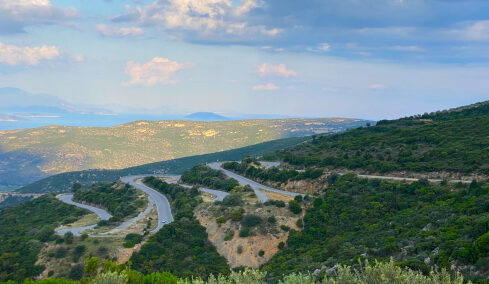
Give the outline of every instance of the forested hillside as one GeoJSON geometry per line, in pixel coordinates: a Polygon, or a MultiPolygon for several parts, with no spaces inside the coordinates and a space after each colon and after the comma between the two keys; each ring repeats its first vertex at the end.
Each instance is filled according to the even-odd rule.
{"type": "Polygon", "coordinates": [[[428,173],[429,172],[448,173],[454,176],[461,175],[482,174],[489,175],[489,118],[489,103],[486,102],[449,111],[422,115],[390,121],[381,121],[375,126],[360,128],[340,134],[317,136],[309,143],[305,143],[269,156],[274,158],[278,158],[289,164],[302,167],[316,167],[356,169],[373,173],[383,173],[404,171],[428,173]]]}
{"type": "Polygon", "coordinates": [[[88,212],[79,208],[65,204],[55,199],[54,196],[46,195],[20,205],[0,211],[0,281],[13,280],[21,282],[28,277],[33,277],[38,275],[43,271],[43,267],[35,264],[40,251],[46,242],[53,242],[58,238],[55,234],[54,230],[58,225],[70,223],[75,221],[88,212]]]}
{"type": "Polygon", "coordinates": [[[180,277],[201,277],[205,278],[212,274],[229,274],[229,267],[224,258],[218,254],[215,247],[210,243],[205,229],[194,216],[193,209],[202,201],[199,192],[196,188],[187,189],[175,184],[168,184],[154,177],[149,177],[144,179],[145,184],[157,190],[166,196],[170,201],[173,214],[175,221],[165,226],[149,239],[147,243],[143,245],[140,251],[132,256],[131,260],[133,268],[146,274],[163,270],[168,271],[180,277]]]}
{"type": "Polygon", "coordinates": [[[328,190],[320,197],[316,198],[304,217],[304,230],[290,233],[286,247],[261,268],[275,276],[294,271],[311,271],[322,267],[323,272],[339,263],[354,265],[361,259],[374,259],[388,261],[392,256],[398,265],[412,268],[427,274],[431,269],[442,268],[461,272],[467,277],[477,279],[489,277],[489,184],[475,182],[470,185],[431,185],[423,181],[408,184],[374,180],[361,179],[352,174],[341,176],[331,176],[328,190]]]}

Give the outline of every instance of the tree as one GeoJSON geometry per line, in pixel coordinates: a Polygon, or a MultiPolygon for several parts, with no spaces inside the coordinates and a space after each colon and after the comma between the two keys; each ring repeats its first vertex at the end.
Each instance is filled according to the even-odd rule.
{"type": "Polygon", "coordinates": [[[302,209],[299,202],[295,200],[293,200],[289,202],[289,208],[294,214],[298,214],[301,213],[302,209]]]}
{"type": "Polygon", "coordinates": [[[67,244],[72,244],[73,242],[74,236],[72,232],[67,232],[66,234],[65,232],[64,239],[67,244]]]}
{"type": "Polygon", "coordinates": [[[89,257],[91,258],[87,258],[85,262],[84,272],[84,276],[87,277],[94,277],[98,274],[99,262],[99,258],[97,257],[89,257]]]}

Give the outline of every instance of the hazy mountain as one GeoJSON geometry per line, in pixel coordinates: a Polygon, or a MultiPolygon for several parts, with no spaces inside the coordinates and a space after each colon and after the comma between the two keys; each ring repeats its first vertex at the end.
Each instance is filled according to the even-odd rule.
{"type": "Polygon", "coordinates": [[[193,113],[184,117],[184,119],[196,121],[224,121],[229,120],[229,118],[210,112],[195,112],[197,113],[193,113]]]}

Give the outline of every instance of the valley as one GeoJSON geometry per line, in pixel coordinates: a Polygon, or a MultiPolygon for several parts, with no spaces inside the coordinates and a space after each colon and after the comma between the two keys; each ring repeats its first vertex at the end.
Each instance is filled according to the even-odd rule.
{"type": "MultiPolygon", "coordinates": [[[[61,195],[62,201],[76,205],[84,213],[51,229],[55,237],[39,240],[35,263],[43,277],[72,277],[85,274],[80,269],[88,264],[93,256],[112,259],[122,267],[130,261],[133,269],[143,274],[166,271],[178,277],[208,277],[211,273],[228,275],[231,268],[249,267],[266,273],[266,282],[276,282],[289,273],[314,271],[309,277],[328,277],[332,271],[339,271],[338,264],[358,267],[358,261],[382,261],[426,275],[432,270],[446,269],[452,273],[458,272],[474,282],[489,276],[486,245],[487,239],[489,189],[483,167],[442,176],[423,170],[388,171],[379,173],[363,168],[328,165],[329,153],[324,160],[317,159],[332,149],[352,146],[345,142],[329,145],[331,139],[342,141],[353,134],[359,142],[371,133],[396,134],[400,131],[414,135],[424,135],[424,124],[403,125],[405,119],[396,122],[383,122],[378,126],[354,129],[342,134],[316,135],[286,147],[264,152],[258,158],[257,151],[248,156],[242,149],[235,154],[214,154],[189,161],[189,166],[179,174],[150,172],[124,176],[105,184],[74,182],[71,186],[72,195],[61,195]],[[240,157],[234,161],[224,159],[234,155],[240,157]],[[105,212],[97,214],[89,213],[101,209],[105,212]],[[384,127],[393,123],[397,126],[384,127]]],[[[443,114],[444,119],[437,127],[440,133],[447,133],[455,121],[470,125],[488,114],[478,111],[486,105],[480,104],[453,114],[443,114]]],[[[371,159],[364,151],[374,151],[368,148],[358,148],[357,159],[371,159]]],[[[472,128],[469,139],[479,140],[479,133],[472,128]]],[[[396,149],[407,147],[404,141],[388,146],[396,149]]],[[[421,154],[426,145],[417,143],[421,154]]],[[[53,198],[49,193],[36,199],[53,198]]],[[[31,206],[32,200],[19,206],[31,206]]],[[[17,206],[0,212],[6,214],[17,206]]]]}
{"type": "Polygon", "coordinates": [[[285,119],[263,120],[220,121],[212,122],[190,121],[138,121],[112,127],[83,127],[51,126],[29,129],[0,131],[0,185],[25,185],[55,174],[91,169],[121,169],[156,162],[223,151],[257,144],[282,138],[299,137],[315,134],[337,132],[367,124],[365,120],[338,118],[327,118],[325,119],[285,119]]]}

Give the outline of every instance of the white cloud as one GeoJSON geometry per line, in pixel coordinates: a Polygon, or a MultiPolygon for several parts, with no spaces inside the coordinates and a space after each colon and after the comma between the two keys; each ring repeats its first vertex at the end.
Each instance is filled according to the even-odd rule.
{"type": "Polygon", "coordinates": [[[383,89],[387,88],[387,86],[383,84],[379,83],[373,83],[375,84],[371,84],[369,87],[372,89],[383,89]]]}
{"type": "Polygon", "coordinates": [[[252,90],[257,91],[273,91],[278,89],[280,88],[272,83],[267,83],[263,85],[257,85],[253,86],[252,90]]]}
{"type": "Polygon", "coordinates": [[[282,29],[272,28],[268,28],[262,25],[250,25],[246,20],[247,14],[252,10],[263,6],[262,0],[241,0],[239,5],[233,5],[233,0],[161,0],[152,2],[146,5],[134,7],[126,6],[126,14],[114,18],[113,21],[129,21],[136,22],[143,25],[163,25],[166,29],[171,30],[187,32],[197,32],[199,36],[205,37],[214,38],[216,34],[242,36],[256,36],[258,34],[269,37],[274,37],[281,33],[282,29]]]}
{"type": "Polygon", "coordinates": [[[463,29],[454,32],[459,34],[461,38],[468,40],[479,41],[485,41],[489,40],[489,20],[482,20],[484,21],[479,21],[472,23],[468,25],[463,29]]]}
{"type": "Polygon", "coordinates": [[[294,70],[290,69],[287,69],[286,65],[284,64],[274,65],[266,63],[265,63],[258,67],[258,73],[262,76],[272,75],[273,76],[287,77],[296,76],[297,74],[294,70]]]}
{"type": "Polygon", "coordinates": [[[0,43],[0,62],[9,64],[10,65],[26,64],[27,65],[37,65],[42,60],[48,60],[56,58],[60,56],[60,51],[58,47],[54,46],[27,47],[20,47],[18,46],[0,43]]]}
{"type": "Polygon", "coordinates": [[[64,21],[71,20],[78,17],[79,14],[77,10],[73,8],[63,8],[55,6],[48,0],[0,0],[0,17],[3,21],[0,21],[0,32],[9,33],[22,32],[24,27],[28,25],[45,24],[51,24],[64,21]]]}
{"type": "Polygon", "coordinates": [[[131,81],[122,84],[126,86],[138,85],[147,86],[151,86],[157,84],[165,84],[163,85],[175,84],[176,82],[172,77],[174,73],[182,69],[191,67],[194,65],[191,63],[183,63],[175,61],[165,58],[155,57],[150,61],[142,64],[131,61],[127,62],[126,67],[126,73],[131,77],[131,81]]]}
{"type": "Polygon", "coordinates": [[[136,36],[141,35],[145,32],[140,28],[136,27],[123,27],[121,28],[100,24],[96,26],[97,30],[103,35],[109,37],[117,37],[136,36]]]}

